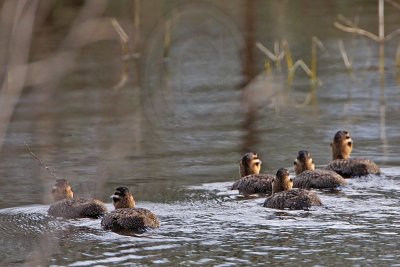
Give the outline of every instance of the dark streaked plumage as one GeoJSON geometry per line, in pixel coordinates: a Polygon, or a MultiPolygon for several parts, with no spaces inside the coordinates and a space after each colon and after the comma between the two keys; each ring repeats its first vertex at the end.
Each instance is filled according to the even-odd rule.
{"type": "Polygon", "coordinates": [[[112,197],[115,210],[105,215],[101,222],[101,226],[106,230],[111,230],[115,232],[122,232],[120,233],[129,232],[140,233],[150,229],[159,227],[160,223],[156,215],[150,211],[146,209],[142,208],[135,208],[135,202],[132,196],[127,187],[118,187],[115,191],[114,195],[110,196],[112,197]]]}
{"type": "Polygon", "coordinates": [[[238,190],[240,194],[244,195],[259,194],[267,194],[271,193],[272,189],[272,181],[275,176],[268,174],[260,174],[261,166],[262,162],[261,161],[256,153],[251,152],[244,155],[240,162],[240,168],[239,168],[241,179],[235,182],[232,186],[231,190],[238,190]]]}
{"type": "Polygon", "coordinates": [[[367,159],[353,158],[355,159],[340,159],[334,160],[325,167],[326,170],[334,171],[343,177],[346,178],[365,176],[370,174],[374,174],[379,175],[381,171],[379,167],[372,161],[367,159]]]}
{"type": "Polygon", "coordinates": [[[155,214],[150,211],[146,209],[140,208],[121,208],[111,212],[104,217],[101,223],[102,227],[106,230],[111,230],[115,232],[119,232],[129,230],[140,233],[152,228],[158,228],[160,223],[158,219],[155,214]]]}
{"type": "Polygon", "coordinates": [[[380,169],[373,161],[366,159],[350,158],[353,146],[353,141],[347,131],[338,131],[335,135],[331,144],[332,150],[332,157],[333,161],[327,165],[325,169],[333,171],[346,178],[364,176],[371,174],[380,174],[380,169]]]}
{"type": "Polygon", "coordinates": [[[100,201],[95,199],[81,198],[75,198],[71,199],[65,199],[57,202],[51,205],[48,211],[48,214],[56,217],[71,218],[98,218],[102,216],[107,213],[107,209],[105,205],[100,201]]]}
{"type": "Polygon", "coordinates": [[[315,193],[311,192],[301,189],[295,189],[297,190],[284,191],[274,194],[266,199],[264,203],[264,207],[276,209],[288,209],[293,210],[308,209],[312,206],[319,206],[323,204],[320,199],[315,193]]]}
{"type": "Polygon", "coordinates": [[[276,177],[273,182],[273,192],[271,196],[267,197],[264,203],[264,207],[276,209],[292,209],[290,210],[308,209],[312,206],[318,206],[323,204],[320,199],[315,193],[301,189],[292,190],[293,182],[289,177],[289,173],[286,169],[282,168],[277,171],[276,177]]]}
{"type": "Polygon", "coordinates": [[[294,179],[294,183],[293,187],[295,188],[312,189],[310,188],[319,189],[334,189],[340,186],[346,185],[347,184],[343,177],[335,172],[321,169],[315,170],[309,170],[305,171],[298,175],[294,179]]]}
{"type": "Polygon", "coordinates": [[[333,189],[343,185],[347,184],[344,178],[335,172],[321,169],[315,170],[315,166],[311,157],[310,153],[307,151],[299,151],[294,163],[295,167],[294,168],[297,175],[293,180],[293,187],[296,188],[311,189],[309,188],[322,189],[333,189]]]}
{"type": "Polygon", "coordinates": [[[274,177],[272,175],[266,174],[258,174],[256,175],[249,175],[242,178],[238,181],[233,184],[232,189],[233,190],[238,190],[240,194],[246,196],[254,194],[270,194],[272,190],[272,181],[274,177]]]}
{"type": "Polygon", "coordinates": [[[68,182],[64,179],[58,179],[55,185],[52,190],[53,199],[58,202],[53,203],[49,208],[48,214],[56,217],[71,218],[98,218],[104,215],[107,211],[106,205],[100,201],[95,199],[87,198],[73,198],[73,192],[68,182]]]}

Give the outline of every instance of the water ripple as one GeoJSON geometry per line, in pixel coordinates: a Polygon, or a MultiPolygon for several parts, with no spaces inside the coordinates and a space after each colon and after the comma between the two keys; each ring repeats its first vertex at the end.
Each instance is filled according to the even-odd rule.
{"type": "MultiPolygon", "coordinates": [[[[227,266],[257,262],[272,264],[284,261],[290,263],[305,263],[315,262],[312,255],[319,254],[324,256],[325,262],[341,262],[332,255],[341,255],[341,259],[349,263],[363,260],[381,259],[373,262],[394,262],[397,249],[397,237],[400,233],[400,213],[397,192],[400,187],[400,181],[395,171],[392,176],[375,177],[351,179],[348,185],[337,192],[316,191],[326,205],[307,211],[279,211],[262,207],[264,198],[237,198],[237,192],[228,190],[231,182],[199,185],[185,188],[182,201],[163,203],[139,202],[140,206],[151,210],[159,216],[161,221],[160,229],[136,236],[124,236],[102,230],[100,226],[100,220],[85,219],[67,220],[57,219],[47,216],[48,205],[34,205],[0,210],[0,239],[4,241],[4,251],[10,251],[17,244],[22,245],[28,236],[31,240],[21,251],[48,251],[51,259],[49,263],[63,262],[71,266],[120,265],[128,265],[133,262],[142,265],[172,265],[176,263],[192,265],[214,265],[227,266]],[[13,242],[6,241],[13,237],[13,242]],[[39,248],[34,244],[40,244],[39,248]]],[[[21,263],[21,259],[11,258],[6,260],[4,264],[14,264],[21,263]]],[[[27,256],[22,262],[34,262],[31,256],[27,256]]]]}

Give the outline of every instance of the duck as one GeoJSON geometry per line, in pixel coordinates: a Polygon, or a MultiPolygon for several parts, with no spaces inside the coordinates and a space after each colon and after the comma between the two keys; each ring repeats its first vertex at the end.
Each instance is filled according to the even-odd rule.
{"type": "Polygon", "coordinates": [[[292,189],[293,185],[293,180],[290,178],[288,170],[284,168],[280,168],[277,172],[272,184],[272,196],[267,197],[263,205],[265,207],[275,209],[305,210],[309,209],[312,206],[321,206],[322,202],[318,195],[313,192],[308,191],[303,189],[292,189]]]}
{"type": "Polygon", "coordinates": [[[71,187],[69,183],[66,179],[57,179],[56,183],[52,189],[52,195],[54,203],[50,206],[48,210],[48,214],[55,217],[60,217],[69,219],[76,218],[99,218],[108,212],[107,208],[105,204],[99,200],[91,198],[83,198],[79,197],[75,198],[71,187]]]}
{"type": "Polygon", "coordinates": [[[274,179],[274,175],[268,174],[260,174],[262,162],[259,158],[257,154],[253,152],[250,152],[245,154],[242,158],[239,163],[239,172],[241,178],[232,185],[231,190],[238,190],[240,194],[246,196],[254,194],[270,194],[272,191],[272,180],[274,179]]]}
{"type": "Polygon", "coordinates": [[[142,233],[150,229],[154,229],[159,228],[160,222],[158,218],[155,214],[148,210],[143,208],[135,208],[136,204],[134,199],[132,195],[127,187],[117,187],[114,193],[111,197],[115,210],[105,215],[101,221],[101,225],[104,230],[110,230],[114,232],[121,233],[142,233]]]}
{"type": "Polygon", "coordinates": [[[330,144],[332,151],[332,160],[325,168],[325,169],[336,172],[344,178],[348,178],[364,176],[371,174],[379,175],[381,173],[380,169],[377,164],[372,161],[368,159],[360,158],[349,158],[353,148],[353,141],[348,131],[341,131],[336,132],[334,136],[333,140],[330,144]]]}
{"type": "Polygon", "coordinates": [[[345,179],[337,173],[333,171],[322,169],[315,169],[315,165],[312,158],[310,153],[306,150],[298,151],[297,157],[294,162],[294,168],[296,176],[293,180],[293,187],[296,188],[311,189],[309,188],[320,189],[335,189],[340,186],[346,185],[347,183],[345,179]]]}

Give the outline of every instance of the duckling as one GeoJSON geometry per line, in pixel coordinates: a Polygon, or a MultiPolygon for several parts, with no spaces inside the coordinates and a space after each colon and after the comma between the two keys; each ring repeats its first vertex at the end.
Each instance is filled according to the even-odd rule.
{"type": "Polygon", "coordinates": [[[104,203],[98,200],[89,198],[74,198],[74,194],[67,180],[63,179],[57,179],[55,185],[52,190],[52,195],[55,202],[49,207],[48,214],[56,217],[71,218],[98,218],[102,216],[107,212],[107,208],[104,203]]]}
{"type": "Polygon", "coordinates": [[[274,178],[274,176],[269,174],[260,174],[262,162],[258,157],[256,153],[251,152],[244,155],[239,163],[240,164],[239,168],[241,179],[237,181],[232,185],[231,190],[239,190],[239,193],[245,196],[258,193],[264,194],[271,193],[272,189],[272,181],[274,178]]]}
{"type": "Polygon", "coordinates": [[[293,180],[293,187],[298,188],[303,188],[307,189],[311,188],[322,189],[333,189],[343,185],[347,184],[344,178],[335,172],[327,170],[321,169],[315,170],[315,166],[312,158],[309,152],[303,150],[298,152],[298,155],[294,162],[294,169],[297,176],[293,180]]]}
{"type": "Polygon", "coordinates": [[[290,209],[292,210],[307,209],[314,205],[316,206],[323,205],[320,199],[315,193],[301,189],[292,190],[293,182],[289,175],[288,169],[280,168],[277,172],[272,184],[272,195],[266,198],[263,206],[268,208],[281,209],[290,209]]]}
{"type": "Polygon", "coordinates": [[[357,158],[350,158],[353,146],[353,141],[350,136],[349,132],[345,131],[338,131],[335,135],[330,145],[332,149],[332,155],[333,161],[326,166],[325,169],[333,171],[339,174],[345,178],[364,176],[370,174],[380,174],[380,168],[372,161],[367,159],[357,158]]]}
{"type": "Polygon", "coordinates": [[[160,224],[159,220],[155,214],[148,210],[143,208],[135,208],[135,203],[134,199],[132,195],[127,187],[117,187],[114,194],[111,196],[115,209],[115,210],[105,215],[101,222],[101,226],[106,230],[111,230],[115,232],[130,232],[141,233],[151,228],[158,228],[160,224]]]}

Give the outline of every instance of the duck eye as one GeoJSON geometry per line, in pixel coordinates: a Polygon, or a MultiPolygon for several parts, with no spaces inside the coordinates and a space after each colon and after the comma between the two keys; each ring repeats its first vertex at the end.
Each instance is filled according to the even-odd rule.
{"type": "Polygon", "coordinates": [[[258,162],[256,162],[255,165],[258,166],[261,164],[258,162]]]}
{"type": "Polygon", "coordinates": [[[296,161],[294,161],[294,165],[296,165],[296,161]]]}

